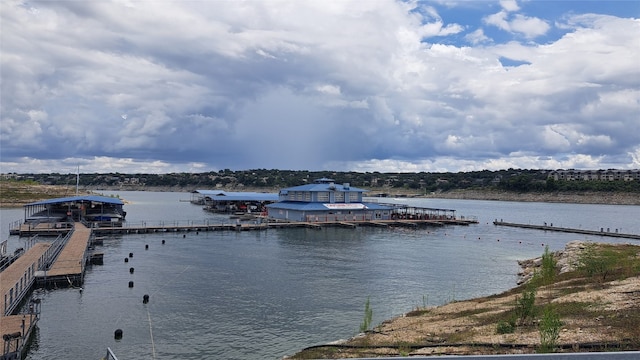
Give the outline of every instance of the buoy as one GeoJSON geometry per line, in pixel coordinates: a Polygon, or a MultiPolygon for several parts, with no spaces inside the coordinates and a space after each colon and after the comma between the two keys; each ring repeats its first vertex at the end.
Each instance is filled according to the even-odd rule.
{"type": "Polygon", "coordinates": [[[165,240],[163,238],[162,242],[163,246],[165,244],[165,240]]]}
{"type": "Polygon", "coordinates": [[[133,281],[129,281],[128,286],[129,288],[133,288],[134,287],[134,283],[133,281]]]}
{"type": "Polygon", "coordinates": [[[122,339],[123,333],[122,329],[117,329],[116,331],[115,329],[114,338],[117,340],[122,339]]]}
{"type": "Polygon", "coordinates": [[[186,238],[186,234],[185,235],[184,233],[183,238],[186,238]]]}
{"type": "Polygon", "coordinates": [[[126,263],[128,263],[129,259],[127,258],[125,258],[124,261],[126,263]]]}
{"type": "Polygon", "coordinates": [[[147,304],[149,301],[149,295],[147,294],[146,293],[143,297],[143,304],[147,304]]]}
{"type": "Polygon", "coordinates": [[[132,266],[129,270],[132,275],[134,273],[134,269],[132,266]]]}
{"type": "Polygon", "coordinates": [[[132,258],[133,257],[133,253],[129,253],[129,258],[132,258]]]}
{"type": "Polygon", "coordinates": [[[147,243],[145,246],[145,250],[148,250],[149,249],[149,245],[147,243]]]}

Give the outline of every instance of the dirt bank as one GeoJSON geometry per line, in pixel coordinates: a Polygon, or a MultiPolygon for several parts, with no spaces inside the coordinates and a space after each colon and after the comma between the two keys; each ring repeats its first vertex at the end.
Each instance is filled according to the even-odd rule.
{"type": "MultiPolygon", "coordinates": [[[[42,185],[23,182],[7,181],[2,181],[0,184],[0,207],[19,207],[29,203],[52,198],[74,196],[76,195],[76,191],[75,186],[64,186],[42,185]]],[[[85,190],[80,189],[79,194],[87,194],[85,190]]]]}
{"type": "Polygon", "coordinates": [[[590,192],[564,192],[542,193],[519,193],[494,190],[453,190],[446,192],[435,193],[424,195],[419,195],[420,197],[433,198],[458,199],[477,200],[511,201],[526,202],[574,203],[579,204],[598,204],[621,205],[640,205],[640,194],[620,192],[612,193],[590,192]]]}
{"type": "MultiPolygon", "coordinates": [[[[536,290],[532,317],[521,320],[515,317],[519,308],[516,304],[531,287],[526,284],[501,294],[480,298],[455,302],[432,308],[417,308],[397,318],[386,321],[371,330],[352,338],[326,345],[310,347],[291,357],[299,359],[434,355],[509,354],[535,353],[539,351],[541,343],[541,318],[546,309],[551,309],[559,315],[560,323],[557,339],[550,350],[560,352],[631,350],[640,349],[640,294],[640,247],[632,245],[612,245],[596,244],[606,251],[615,252],[621,261],[630,266],[613,270],[605,280],[599,276],[591,277],[575,270],[576,260],[585,249],[585,243],[573,242],[568,244],[565,250],[553,254],[557,263],[555,281],[536,290]]],[[[527,276],[541,266],[541,258],[523,262],[523,276],[527,276]]]]}

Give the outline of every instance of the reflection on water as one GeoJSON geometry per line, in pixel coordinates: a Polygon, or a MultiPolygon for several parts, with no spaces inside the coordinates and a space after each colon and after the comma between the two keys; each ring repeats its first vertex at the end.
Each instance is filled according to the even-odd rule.
{"type": "MultiPolygon", "coordinates": [[[[515,285],[518,268],[516,260],[539,256],[547,244],[553,250],[562,248],[568,241],[580,239],[628,242],[623,240],[492,226],[493,218],[530,223],[554,222],[561,226],[604,226],[639,233],[640,207],[407,199],[415,205],[457,209],[459,215],[476,215],[479,225],[416,229],[394,228],[271,229],[266,231],[178,233],[127,235],[104,240],[104,265],[91,267],[87,272],[83,292],[77,289],[39,290],[35,294],[43,299],[41,326],[28,359],[72,358],[95,359],[102,357],[108,345],[122,358],[188,359],[218,358],[235,359],[276,359],[305,347],[355,335],[362,320],[365,300],[370,296],[374,324],[426,303],[430,305],[500,292],[515,285]],[[114,340],[115,329],[123,329],[123,340],[114,340]],[[144,294],[151,296],[148,304],[141,303],[144,294]],[[123,262],[130,252],[134,254],[128,263],[123,262]],[[134,288],[128,288],[128,281],[134,281],[134,288]]],[[[220,216],[204,212],[201,208],[184,201],[190,194],[121,192],[119,196],[132,202],[125,207],[129,221],[221,220],[220,216]]]]}

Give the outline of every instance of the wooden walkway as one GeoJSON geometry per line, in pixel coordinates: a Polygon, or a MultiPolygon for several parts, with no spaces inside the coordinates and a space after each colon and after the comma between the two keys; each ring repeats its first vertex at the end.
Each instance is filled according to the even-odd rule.
{"type": "MultiPolygon", "coordinates": [[[[320,229],[326,227],[334,227],[355,228],[361,226],[394,227],[411,227],[478,224],[478,220],[472,219],[395,219],[391,220],[380,220],[330,221],[306,222],[282,221],[274,222],[260,221],[233,223],[199,224],[191,223],[187,225],[170,225],[166,224],[152,225],[132,225],[91,228],[93,234],[99,236],[121,234],[132,234],[166,232],[231,231],[243,231],[264,230],[278,228],[305,228],[320,229]]],[[[69,232],[68,228],[44,227],[34,227],[30,228],[23,225],[19,232],[21,236],[31,236],[37,234],[41,236],[50,235],[59,235],[69,232]]]]}
{"type": "Polygon", "coordinates": [[[32,236],[36,235],[45,236],[55,236],[66,233],[72,230],[74,226],[70,223],[64,222],[57,222],[53,223],[45,222],[35,224],[31,223],[23,223],[15,228],[10,229],[10,235],[27,236],[32,236]]]}
{"type": "Polygon", "coordinates": [[[1,355],[5,356],[10,359],[21,359],[27,347],[28,343],[38,319],[37,315],[34,312],[33,314],[23,315],[17,315],[7,316],[0,318],[0,334],[9,336],[13,335],[15,336],[8,340],[3,340],[3,352],[1,355]]]}
{"type": "Polygon", "coordinates": [[[72,234],[50,269],[45,272],[44,279],[39,279],[38,282],[43,281],[45,285],[50,284],[56,284],[68,282],[71,285],[81,285],[86,263],[86,254],[91,234],[91,230],[81,223],[76,223],[72,234]]]}
{"type": "Polygon", "coordinates": [[[0,273],[0,335],[11,337],[3,342],[3,356],[12,356],[16,355],[21,358],[38,318],[39,304],[36,309],[33,304],[29,307],[32,311],[28,314],[12,315],[23,302],[25,296],[30,292],[35,280],[36,273],[51,245],[47,243],[36,243],[14,262],[0,273]]]}
{"type": "Polygon", "coordinates": [[[507,226],[514,227],[540,230],[582,234],[600,236],[636,239],[640,240],[640,235],[636,234],[628,234],[620,233],[616,232],[604,231],[604,229],[600,231],[579,229],[572,228],[558,227],[546,225],[536,225],[526,224],[512,223],[500,221],[496,221],[492,222],[497,226],[507,226]]]}
{"type": "Polygon", "coordinates": [[[462,220],[458,219],[440,220],[383,220],[347,221],[303,222],[283,221],[273,222],[229,224],[197,224],[177,226],[166,225],[160,226],[143,226],[137,227],[133,226],[106,228],[93,228],[94,234],[122,234],[143,233],[166,232],[216,231],[223,231],[227,230],[240,231],[244,231],[263,230],[281,228],[302,228],[321,229],[327,227],[334,227],[355,228],[361,226],[392,227],[411,227],[478,224],[478,220],[462,220]]]}
{"type": "Polygon", "coordinates": [[[13,263],[0,273],[0,314],[3,315],[13,312],[13,310],[22,299],[23,295],[29,291],[35,278],[37,270],[44,259],[45,254],[52,244],[48,243],[36,243],[13,263]]]}

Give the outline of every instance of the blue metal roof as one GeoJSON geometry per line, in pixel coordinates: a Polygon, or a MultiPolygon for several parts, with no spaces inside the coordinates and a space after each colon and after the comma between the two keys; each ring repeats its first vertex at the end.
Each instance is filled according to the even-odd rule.
{"type": "Polygon", "coordinates": [[[32,203],[26,204],[23,206],[32,206],[39,205],[54,204],[70,202],[97,202],[113,204],[118,205],[124,205],[123,201],[117,198],[94,195],[84,195],[82,196],[77,196],[60,198],[56,198],[44,200],[32,203]]]}
{"type": "Polygon", "coordinates": [[[364,192],[369,191],[364,189],[348,186],[350,187],[345,187],[344,185],[332,183],[312,183],[283,189],[282,191],[309,191],[313,192],[324,191],[339,191],[364,192]]]}

